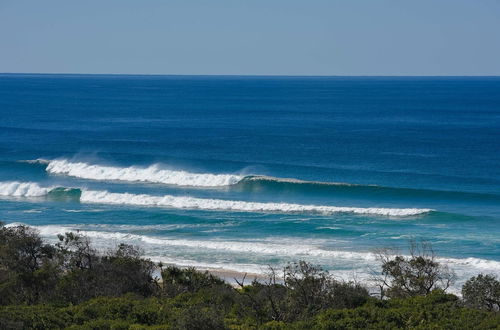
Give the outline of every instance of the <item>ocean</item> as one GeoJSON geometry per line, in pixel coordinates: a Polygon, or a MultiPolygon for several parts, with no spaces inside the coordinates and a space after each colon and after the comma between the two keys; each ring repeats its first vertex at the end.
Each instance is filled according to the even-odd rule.
{"type": "Polygon", "coordinates": [[[366,280],[381,267],[373,252],[381,248],[395,248],[405,255],[410,239],[430,241],[440,260],[457,273],[456,293],[467,278],[482,272],[500,276],[500,77],[266,77],[210,76],[49,75],[0,74],[0,220],[10,226],[21,223],[35,227],[45,239],[55,243],[57,234],[75,230],[89,236],[97,247],[107,249],[123,242],[140,246],[150,259],[178,265],[261,274],[271,266],[284,266],[287,262],[303,260],[318,264],[340,278],[366,280]]]}

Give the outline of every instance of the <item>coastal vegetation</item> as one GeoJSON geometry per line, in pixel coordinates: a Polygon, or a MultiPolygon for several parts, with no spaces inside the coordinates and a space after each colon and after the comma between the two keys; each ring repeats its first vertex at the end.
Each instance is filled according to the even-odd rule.
{"type": "Polygon", "coordinates": [[[286,329],[500,329],[500,283],[493,275],[479,274],[467,281],[462,290],[462,298],[446,292],[454,280],[454,273],[438,261],[429,244],[412,242],[409,256],[391,254],[387,251],[379,251],[381,266],[376,278],[380,290],[374,295],[362,283],[341,281],[319,266],[302,261],[288,264],[281,270],[270,268],[267,279],[245,283],[245,279],[236,281],[238,285],[231,285],[210,273],[158,264],[142,257],[142,250],[131,245],[121,244],[111,251],[96,251],[89,238],[77,233],[68,233],[58,236],[58,243],[52,244],[43,241],[35,229],[25,226],[5,226],[0,223],[0,329],[286,329]]]}

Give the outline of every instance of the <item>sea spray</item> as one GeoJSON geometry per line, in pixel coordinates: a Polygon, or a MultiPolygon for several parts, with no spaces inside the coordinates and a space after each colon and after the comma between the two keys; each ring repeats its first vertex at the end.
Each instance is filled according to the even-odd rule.
{"type": "Polygon", "coordinates": [[[47,188],[41,187],[37,184],[32,182],[26,182],[10,181],[8,182],[0,182],[0,196],[21,197],[39,197],[47,195],[49,191],[54,188],[47,188]]]}
{"type": "Polygon", "coordinates": [[[134,182],[141,182],[158,183],[183,186],[204,187],[214,187],[232,185],[237,183],[244,177],[239,175],[229,174],[193,173],[181,170],[176,170],[164,169],[158,164],[151,165],[147,167],[139,167],[135,166],[125,167],[106,166],[84,163],[86,162],[73,162],[64,160],[52,160],[47,164],[46,171],[53,174],[61,174],[85,179],[98,180],[110,180],[134,182]]]}

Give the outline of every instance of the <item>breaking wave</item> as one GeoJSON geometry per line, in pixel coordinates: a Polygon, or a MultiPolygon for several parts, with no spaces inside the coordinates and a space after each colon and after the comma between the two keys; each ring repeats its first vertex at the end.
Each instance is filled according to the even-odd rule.
{"type": "Polygon", "coordinates": [[[9,197],[47,197],[53,200],[78,200],[81,195],[81,190],[78,188],[73,188],[57,187],[53,186],[49,187],[42,187],[36,183],[32,182],[25,182],[12,181],[8,182],[0,182],[0,196],[9,197]]]}
{"type": "Polygon", "coordinates": [[[431,209],[405,208],[348,207],[338,206],[308,205],[285,203],[261,202],[252,202],[233,200],[214,199],[185,196],[175,196],[171,195],[157,196],[145,194],[115,193],[102,190],[84,190],[76,188],[52,187],[45,188],[31,182],[1,182],[0,187],[0,196],[35,197],[46,196],[58,199],[79,199],[81,203],[87,203],[144,206],[184,209],[215,210],[220,211],[297,213],[315,213],[324,214],[343,213],[366,214],[401,217],[418,215],[432,211],[431,209]]]}
{"type": "MultiPolygon", "coordinates": [[[[345,260],[351,263],[366,263],[370,264],[378,262],[377,256],[373,252],[361,251],[334,250],[323,247],[321,240],[303,240],[298,242],[294,239],[283,238],[279,241],[272,239],[242,240],[237,241],[231,240],[200,240],[162,237],[129,233],[125,232],[88,230],[77,225],[47,225],[43,226],[33,226],[45,237],[54,237],[58,234],[77,230],[81,233],[95,240],[109,243],[125,241],[145,244],[151,248],[155,246],[161,247],[186,248],[201,251],[211,250],[229,253],[276,256],[283,256],[299,258],[305,257],[322,258],[326,260],[345,260]]],[[[500,261],[470,257],[462,258],[438,257],[436,260],[452,267],[460,273],[464,272],[470,277],[474,272],[481,271],[500,275],[500,261]]],[[[14,226],[21,225],[21,223],[11,223],[6,226],[14,226]]],[[[119,227],[115,229],[130,229],[119,227]]],[[[149,226],[143,227],[150,230],[149,226]]]]}
{"type": "Polygon", "coordinates": [[[269,176],[259,175],[220,174],[206,173],[194,173],[182,170],[165,169],[161,164],[154,164],[146,167],[134,166],[122,167],[91,164],[84,162],[76,162],[63,159],[54,160],[36,159],[37,160],[22,161],[34,164],[42,164],[46,165],[46,171],[52,174],[59,174],[86,179],[104,181],[117,181],[158,183],[172,185],[200,187],[214,187],[239,185],[251,185],[255,183],[266,184],[272,184],[274,183],[283,184],[323,186],[356,186],[355,184],[331,182],[307,181],[290,178],[281,178],[269,176]]]}
{"type": "Polygon", "coordinates": [[[37,197],[46,196],[54,187],[45,188],[41,187],[37,184],[32,182],[23,182],[13,181],[11,182],[0,182],[0,196],[21,197],[37,197]]]}
{"type": "Polygon", "coordinates": [[[82,191],[81,202],[92,203],[118,204],[144,206],[156,206],[172,208],[190,209],[232,211],[257,212],[312,213],[330,214],[335,213],[344,213],[367,214],[390,216],[411,216],[433,211],[430,209],[404,208],[372,208],[327,206],[317,205],[308,205],[284,203],[258,202],[253,202],[230,200],[200,198],[185,196],[174,196],[170,195],[160,196],[156,196],[144,194],[114,193],[106,191],[82,191]]]}
{"type": "Polygon", "coordinates": [[[136,167],[138,166],[122,167],[106,166],[89,164],[84,162],[73,162],[66,160],[52,160],[47,164],[46,171],[53,174],[61,174],[85,179],[98,180],[110,180],[134,182],[160,183],[164,184],[184,186],[207,187],[214,187],[232,185],[237,183],[244,177],[240,175],[228,174],[192,173],[186,171],[165,169],[156,164],[146,167],[136,167]]]}
{"type": "Polygon", "coordinates": [[[421,198],[439,200],[469,201],[474,200],[491,203],[500,203],[500,194],[467,192],[463,191],[447,191],[398,187],[391,187],[368,184],[358,184],[339,182],[310,181],[291,178],[285,178],[260,175],[225,174],[203,173],[194,173],[182,170],[167,169],[162,164],[156,164],[145,167],[135,166],[124,167],[99,165],[72,161],[65,159],[53,160],[37,159],[24,162],[46,166],[46,171],[51,174],[64,175],[90,180],[155,183],[188,187],[208,188],[227,187],[235,191],[256,192],[266,191],[271,193],[330,194],[358,197],[374,196],[378,198],[403,199],[421,198]]]}

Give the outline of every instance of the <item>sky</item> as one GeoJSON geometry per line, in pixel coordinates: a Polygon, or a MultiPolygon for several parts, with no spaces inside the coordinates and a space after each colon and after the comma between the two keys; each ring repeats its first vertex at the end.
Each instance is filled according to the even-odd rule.
{"type": "Polygon", "coordinates": [[[0,0],[0,72],[21,73],[172,74],[199,75],[500,75],[500,0],[247,0],[43,0],[0,0]]]}

